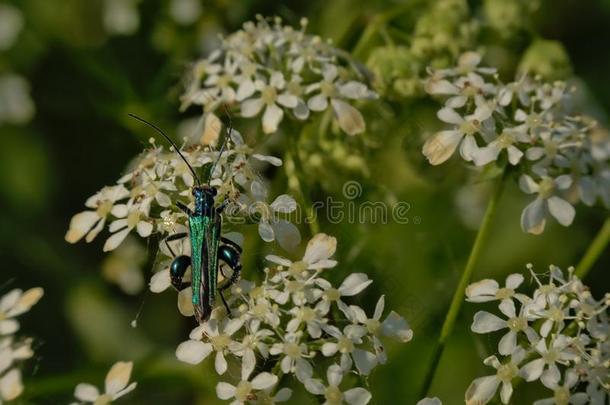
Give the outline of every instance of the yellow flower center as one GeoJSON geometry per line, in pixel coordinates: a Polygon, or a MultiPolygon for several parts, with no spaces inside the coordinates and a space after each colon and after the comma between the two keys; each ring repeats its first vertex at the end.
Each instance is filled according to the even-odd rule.
{"type": "Polygon", "coordinates": [[[559,387],[555,390],[554,395],[554,399],[556,404],[559,405],[568,405],[569,403],[570,397],[570,393],[568,389],[564,387],[559,387]]]}
{"type": "Polygon", "coordinates": [[[527,327],[527,322],[524,318],[520,317],[513,317],[515,318],[510,318],[507,322],[509,328],[513,331],[522,331],[526,329],[527,327]]]}
{"type": "Polygon", "coordinates": [[[321,93],[326,96],[330,98],[334,97],[336,94],[336,89],[335,84],[329,81],[323,81],[320,86],[321,93]]]}
{"type": "Polygon", "coordinates": [[[104,394],[100,396],[95,400],[94,405],[107,405],[111,403],[112,402],[112,398],[111,396],[107,394],[104,394]]]}
{"type": "Polygon", "coordinates": [[[509,288],[501,288],[496,292],[495,297],[498,299],[504,299],[512,297],[514,294],[514,290],[509,288]]]}
{"type": "Polygon", "coordinates": [[[283,350],[285,355],[292,358],[299,358],[301,355],[301,351],[299,345],[295,344],[297,343],[285,343],[284,346],[284,350],[283,350]]]}
{"type": "Polygon", "coordinates": [[[513,135],[509,133],[505,132],[504,132],[498,137],[498,141],[499,145],[503,148],[506,148],[510,146],[514,143],[515,140],[513,135]]]}
{"type": "Polygon", "coordinates": [[[526,120],[526,124],[531,128],[535,128],[540,126],[542,122],[540,115],[533,113],[528,116],[526,120]]]}
{"type": "Polygon", "coordinates": [[[353,352],[355,348],[353,343],[349,338],[345,337],[341,337],[338,341],[338,348],[341,353],[349,353],[353,352]]]}
{"type": "Polygon", "coordinates": [[[341,295],[341,294],[338,289],[334,288],[330,288],[324,292],[324,294],[327,300],[332,301],[337,301],[340,299],[341,295]]]}
{"type": "Polygon", "coordinates": [[[100,217],[106,217],[110,212],[113,206],[113,202],[106,200],[101,202],[100,202],[96,210],[97,215],[100,217]]]}
{"type": "Polygon", "coordinates": [[[235,396],[236,400],[244,403],[249,400],[250,394],[252,390],[252,385],[250,382],[246,381],[240,381],[237,386],[235,392],[235,396]]]}
{"type": "Polygon", "coordinates": [[[211,337],[210,340],[215,351],[221,351],[225,349],[229,344],[231,342],[231,338],[226,335],[222,334],[220,335],[211,337]]]}
{"type": "Polygon", "coordinates": [[[542,357],[545,361],[548,364],[552,364],[556,362],[559,358],[559,354],[557,350],[551,348],[548,352],[543,354],[542,357]]]}
{"type": "Polygon", "coordinates": [[[519,371],[517,367],[511,363],[509,363],[500,366],[497,371],[497,376],[501,381],[506,382],[510,382],[513,378],[517,376],[518,372],[519,371]]]}
{"type": "Polygon", "coordinates": [[[539,187],[539,193],[542,198],[548,198],[553,195],[554,190],[555,188],[555,184],[551,178],[546,177],[540,182],[539,187]]]}
{"type": "Polygon", "coordinates": [[[338,405],[342,404],[343,400],[343,394],[340,389],[336,386],[332,386],[327,387],[325,391],[325,398],[328,404],[333,405],[338,405]]]}
{"type": "Polygon", "coordinates": [[[287,290],[291,293],[295,293],[299,291],[303,288],[303,283],[302,283],[298,281],[288,281],[286,285],[287,290]]]}
{"type": "Polygon", "coordinates": [[[475,119],[470,121],[466,121],[461,124],[459,129],[463,134],[468,135],[472,135],[478,132],[480,128],[480,122],[475,119]]]}
{"type": "Polygon", "coordinates": [[[301,309],[299,315],[300,319],[304,322],[308,322],[312,321],[316,318],[316,314],[314,310],[312,308],[306,307],[301,309]]]}
{"type": "Polygon", "coordinates": [[[135,209],[130,211],[127,217],[127,226],[130,228],[134,228],[140,221],[140,211],[135,209]]]}
{"type": "Polygon", "coordinates": [[[368,319],[365,323],[365,325],[367,329],[370,334],[377,334],[381,324],[378,320],[372,319],[368,319]]]}
{"type": "Polygon", "coordinates": [[[307,268],[307,264],[302,261],[298,261],[291,264],[289,270],[290,274],[294,276],[298,276],[302,274],[307,268]]]}
{"type": "Polygon", "coordinates": [[[266,301],[261,301],[254,306],[253,310],[254,314],[258,317],[262,317],[266,316],[269,310],[269,306],[266,301]]]}
{"type": "Polygon", "coordinates": [[[267,105],[274,104],[276,99],[277,99],[277,92],[275,88],[271,86],[266,86],[261,92],[261,97],[264,103],[269,104],[267,105]]]}

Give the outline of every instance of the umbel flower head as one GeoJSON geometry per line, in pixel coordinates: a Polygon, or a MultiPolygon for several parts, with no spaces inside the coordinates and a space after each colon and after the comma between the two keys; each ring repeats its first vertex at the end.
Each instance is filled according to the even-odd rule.
{"type": "Polygon", "coordinates": [[[272,399],[276,402],[287,401],[291,395],[291,390],[281,385],[287,381],[280,376],[291,376],[309,392],[328,404],[342,404],[363,405],[369,402],[371,395],[365,387],[350,387],[345,377],[351,374],[367,377],[375,367],[387,361],[387,353],[381,340],[387,336],[402,342],[408,342],[413,334],[405,319],[392,311],[384,316],[384,297],[380,298],[372,316],[358,306],[349,304],[350,297],[358,295],[372,283],[364,273],[351,273],[337,288],[321,275],[338,264],[332,258],[336,248],[336,239],[324,234],[318,234],[311,239],[301,260],[294,261],[277,256],[267,256],[271,265],[264,270],[265,278],[260,284],[242,280],[231,288],[231,295],[228,299],[230,314],[222,306],[215,309],[210,320],[194,329],[187,340],[178,346],[176,353],[178,359],[189,364],[198,364],[208,357],[213,357],[216,373],[226,378],[239,375],[235,382],[219,382],[217,389],[218,398],[229,400],[236,404],[259,403],[272,399]],[[228,372],[233,367],[242,372],[228,372]]]}
{"type": "MultiPolygon", "coordinates": [[[[196,181],[188,166],[174,150],[167,150],[151,139],[151,147],[134,160],[130,168],[114,185],[104,187],[85,202],[87,210],[75,215],[71,220],[65,239],[72,244],[83,238],[88,242],[94,240],[107,224],[111,234],[104,244],[103,251],[112,251],[122,244],[131,232],[145,238],[155,233],[162,237],[183,231],[188,218],[175,207],[177,200],[189,205],[193,198],[191,190],[196,181]]],[[[181,153],[195,171],[201,171],[204,166],[209,169],[217,161],[209,183],[218,190],[218,204],[224,200],[231,201],[230,214],[242,222],[248,221],[282,222],[281,232],[262,238],[267,241],[277,240],[281,246],[289,248],[301,239],[297,228],[276,217],[279,213],[288,213],[297,207],[289,195],[273,205],[276,209],[272,218],[251,215],[252,207],[240,203],[239,198],[244,195],[251,195],[254,182],[260,194],[268,195],[251,164],[251,160],[276,165],[283,164],[280,159],[255,153],[244,141],[236,130],[231,131],[231,140],[221,153],[199,144],[182,148],[181,153]]]]}
{"type": "Polygon", "coordinates": [[[321,112],[331,108],[341,129],[349,135],[354,135],[365,131],[365,122],[361,114],[350,102],[356,100],[369,99],[377,97],[361,79],[362,74],[353,68],[354,64],[345,53],[335,48],[328,42],[317,36],[306,34],[307,19],[301,20],[301,30],[282,25],[281,19],[268,20],[258,16],[256,22],[246,22],[242,29],[222,39],[220,47],[208,56],[194,63],[190,71],[185,93],[182,97],[182,109],[194,104],[203,106],[204,112],[212,112],[222,105],[237,105],[242,116],[248,118],[262,114],[262,128],[265,133],[275,133],[286,113],[296,120],[306,120],[312,112],[321,112]]]}
{"type": "Polygon", "coordinates": [[[7,401],[11,401],[19,397],[22,393],[24,389],[22,380],[21,367],[23,361],[33,357],[34,353],[32,349],[32,339],[28,338],[20,338],[14,335],[19,331],[19,324],[16,318],[21,315],[29,311],[40,299],[43,295],[43,289],[39,287],[28,290],[24,292],[19,289],[15,289],[9,292],[0,298],[0,403],[7,401]]]}
{"type": "Polygon", "coordinates": [[[499,81],[495,69],[480,67],[481,55],[468,51],[461,56],[455,68],[432,71],[426,85],[427,93],[445,98],[444,106],[437,113],[438,118],[451,127],[435,134],[424,143],[423,153],[432,165],[442,164],[458,151],[463,160],[478,167],[494,164],[505,170],[508,166],[519,178],[519,186],[524,193],[534,195],[534,200],[522,211],[521,224],[523,231],[535,234],[543,233],[548,215],[555,218],[561,225],[568,226],[573,222],[575,214],[574,205],[579,202],[590,206],[600,201],[610,209],[610,135],[589,117],[572,114],[570,106],[574,104],[572,92],[564,82],[547,83],[538,78],[523,76],[511,83],[504,84],[499,81]]]}
{"type": "Polygon", "coordinates": [[[609,315],[610,297],[608,293],[600,300],[593,298],[589,290],[575,274],[573,267],[564,272],[556,266],[550,266],[548,273],[542,276],[534,272],[532,265],[527,266],[537,287],[531,296],[517,291],[524,281],[523,275],[513,274],[508,277],[505,286],[501,288],[496,281],[487,279],[471,284],[466,291],[467,301],[478,303],[489,302],[499,302],[500,316],[486,311],[476,312],[471,328],[473,332],[483,334],[500,332],[502,336],[498,345],[498,354],[488,357],[483,363],[496,369],[493,374],[475,379],[466,392],[466,404],[485,404],[492,400],[500,386],[500,398],[503,403],[509,403],[515,380],[519,377],[530,383],[539,381],[549,392],[550,397],[536,401],[536,405],[553,404],[606,404],[609,399],[610,377],[609,315]]]}

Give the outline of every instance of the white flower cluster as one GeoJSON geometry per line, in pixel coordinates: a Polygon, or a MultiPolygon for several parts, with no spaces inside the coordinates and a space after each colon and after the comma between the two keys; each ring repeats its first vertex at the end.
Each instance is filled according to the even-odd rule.
{"type": "Polygon", "coordinates": [[[458,148],[462,158],[478,167],[492,163],[518,171],[521,191],[537,196],[523,211],[521,221],[522,230],[535,234],[543,233],[548,213],[561,224],[568,227],[573,221],[576,212],[572,204],[579,202],[592,206],[599,199],[610,209],[610,135],[592,119],[582,116],[569,115],[570,105],[573,101],[572,93],[564,82],[545,83],[537,79],[526,76],[505,85],[499,82],[495,69],[479,67],[481,56],[473,52],[467,52],[461,56],[455,68],[433,71],[426,84],[428,94],[447,97],[444,105],[437,113],[438,118],[453,127],[437,133],[424,143],[423,153],[432,165],[438,165],[449,159],[458,148]]]}
{"type": "MultiPolygon", "coordinates": [[[[72,244],[83,238],[90,243],[103,229],[108,221],[111,235],[105,242],[104,251],[111,251],[117,248],[132,231],[143,237],[148,237],[155,232],[161,237],[184,230],[188,218],[172,205],[177,201],[190,202],[193,198],[191,188],[196,182],[189,168],[177,153],[159,146],[151,139],[152,147],[136,159],[130,170],[113,185],[105,187],[87,200],[85,204],[88,210],[75,215],[64,238],[72,244]]],[[[233,129],[230,143],[221,154],[199,144],[182,149],[181,153],[196,171],[204,166],[209,168],[218,160],[210,184],[218,189],[219,204],[225,198],[232,202],[230,213],[237,218],[254,218],[259,224],[259,233],[266,242],[277,240],[280,245],[288,249],[299,243],[300,237],[298,229],[290,223],[278,217],[278,213],[286,214],[296,210],[296,203],[287,194],[270,204],[260,200],[266,195],[265,187],[251,164],[251,159],[279,166],[283,161],[274,157],[257,154],[245,144],[240,134],[233,129]],[[243,203],[252,199],[256,204],[243,203]]]]}
{"type": "Polygon", "coordinates": [[[498,343],[498,355],[489,356],[483,363],[496,369],[494,374],[475,379],[466,392],[466,404],[486,404],[493,398],[501,384],[500,399],[505,404],[510,401],[516,377],[520,377],[529,382],[539,381],[550,390],[550,398],[536,401],[535,405],[568,404],[586,404],[603,405],[608,403],[610,386],[610,326],[609,317],[610,293],[600,300],[595,300],[589,290],[573,272],[571,267],[566,274],[555,266],[551,266],[544,282],[529,264],[528,268],[537,285],[532,297],[516,291],[525,279],[520,273],[508,276],[503,287],[494,280],[488,279],[471,284],[466,291],[467,301],[478,303],[499,302],[500,316],[484,311],[476,312],[471,328],[473,332],[484,334],[500,331],[504,334],[498,343]]]}
{"type": "Polygon", "coordinates": [[[218,397],[236,404],[252,403],[263,404],[288,401],[292,393],[290,389],[280,387],[288,375],[295,377],[309,393],[324,399],[326,404],[338,404],[365,405],[371,398],[371,394],[363,387],[346,388],[342,382],[349,373],[367,377],[375,366],[386,362],[387,354],[380,339],[385,335],[407,343],[412,337],[412,331],[405,320],[393,311],[383,318],[384,298],[380,298],[371,317],[361,308],[344,301],[362,292],[372,282],[364,273],[351,273],[338,288],[319,275],[326,270],[336,266],[337,262],[331,259],[336,249],[336,239],[324,234],[318,234],[309,241],[302,260],[293,261],[277,256],[267,256],[267,260],[275,265],[265,269],[265,279],[259,284],[242,280],[232,288],[229,303],[231,314],[226,314],[226,308],[219,306],[214,310],[211,320],[195,328],[187,340],[178,346],[176,353],[178,359],[189,364],[198,364],[214,353],[215,371],[225,377],[232,364],[241,369],[240,380],[233,383],[221,382],[217,385],[218,397]],[[321,369],[326,370],[326,375],[318,375],[321,369]],[[316,369],[311,366],[315,361],[316,369]]]}
{"type": "Polygon", "coordinates": [[[365,122],[360,112],[349,103],[353,100],[376,98],[376,94],[358,79],[357,71],[351,68],[353,64],[348,60],[341,64],[344,54],[319,37],[305,33],[307,21],[303,18],[300,31],[283,25],[279,17],[270,22],[260,16],[256,22],[246,22],[242,29],[222,39],[222,47],[193,65],[185,93],[182,98],[184,108],[194,104],[203,106],[205,112],[212,112],[222,104],[238,105],[242,116],[247,118],[257,116],[262,112],[262,125],[264,133],[275,133],[286,112],[298,120],[306,120],[312,112],[320,112],[332,107],[341,130],[351,135],[364,132],[365,122]]]}
{"type": "Polygon", "coordinates": [[[129,383],[133,366],[133,362],[116,362],[107,374],[105,380],[104,392],[101,392],[96,386],[86,383],[78,384],[75,389],[74,395],[77,400],[70,405],[80,405],[84,404],[103,405],[109,404],[134,390],[138,386],[136,382],[129,383]]]}
{"type": "Polygon", "coordinates": [[[32,349],[32,339],[26,338],[17,338],[15,335],[19,330],[20,325],[16,318],[31,309],[31,307],[37,303],[43,295],[43,288],[33,288],[24,292],[19,289],[15,289],[9,292],[0,299],[0,404],[6,401],[14,400],[22,394],[24,387],[22,381],[22,376],[20,366],[21,362],[32,357],[34,353],[32,349]]]}

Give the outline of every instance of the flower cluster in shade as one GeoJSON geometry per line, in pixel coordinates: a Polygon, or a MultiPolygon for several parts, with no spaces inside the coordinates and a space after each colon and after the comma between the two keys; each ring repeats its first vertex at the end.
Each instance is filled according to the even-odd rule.
{"type": "MultiPolygon", "coordinates": [[[[135,159],[126,173],[113,185],[105,187],[87,200],[85,205],[88,209],[73,216],[64,239],[73,244],[83,238],[88,242],[94,240],[107,224],[111,234],[104,244],[103,251],[112,251],[121,245],[130,233],[135,233],[144,238],[156,233],[160,238],[186,230],[187,216],[175,207],[176,202],[180,201],[187,205],[192,203],[192,187],[196,184],[196,180],[186,164],[176,152],[159,146],[151,138],[151,147],[135,159]]],[[[253,160],[279,167],[283,162],[275,157],[258,154],[244,142],[237,130],[232,130],[230,141],[221,153],[201,144],[197,144],[182,148],[181,153],[198,174],[203,183],[206,179],[203,174],[217,162],[209,184],[218,190],[217,204],[221,204],[226,199],[230,204],[226,212],[231,214],[236,222],[256,221],[258,225],[261,238],[268,242],[275,240],[284,248],[291,249],[301,241],[298,229],[281,216],[296,210],[296,203],[289,195],[281,195],[269,204],[262,199],[267,197],[266,186],[252,165],[253,160]]]]}
{"type": "Polygon", "coordinates": [[[494,68],[479,67],[481,55],[469,51],[460,57],[456,67],[431,71],[425,87],[429,94],[444,98],[444,104],[437,114],[438,118],[451,127],[433,135],[424,144],[423,153],[432,165],[442,164],[458,151],[463,160],[477,167],[496,165],[519,175],[520,190],[535,197],[524,209],[521,216],[521,226],[524,231],[535,234],[542,233],[549,215],[555,218],[561,225],[568,226],[573,222],[575,215],[574,205],[580,202],[589,206],[601,202],[606,208],[610,208],[610,134],[589,117],[573,114],[574,92],[565,82],[558,81],[550,83],[524,75],[517,80],[506,84],[500,82],[494,68]]]}
{"type": "Polygon", "coordinates": [[[17,317],[29,311],[40,299],[43,295],[43,289],[38,287],[24,291],[17,289],[12,290],[0,298],[0,404],[5,402],[14,400],[22,394],[24,389],[21,368],[23,362],[34,355],[31,338],[24,338],[17,336],[20,326],[17,317]]]}
{"type": "Polygon", "coordinates": [[[221,39],[221,46],[208,56],[194,63],[189,72],[186,90],[182,97],[183,109],[193,104],[202,106],[205,112],[212,112],[222,105],[237,106],[242,116],[248,118],[262,114],[262,128],[265,133],[275,133],[285,114],[297,120],[307,120],[313,112],[321,112],[331,108],[341,129],[351,136],[365,131],[365,122],[361,114],[351,103],[357,100],[376,98],[376,94],[368,88],[355,64],[346,54],[319,37],[305,33],[307,22],[304,18],[301,22],[301,29],[283,25],[279,17],[270,21],[259,16],[256,22],[246,22],[242,29],[221,39]]]}
{"type": "MultiPolygon", "coordinates": [[[[387,363],[387,353],[382,342],[383,337],[391,337],[407,343],[413,334],[405,319],[392,311],[384,315],[384,296],[379,299],[372,314],[349,302],[351,298],[365,290],[373,282],[363,273],[350,273],[337,288],[321,275],[338,264],[332,257],[336,249],[336,239],[325,234],[318,234],[309,241],[303,257],[298,262],[272,255],[266,257],[270,265],[264,269],[264,280],[258,284],[243,279],[231,288],[231,294],[227,297],[230,315],[222,305],[215,308],[209,321],[193,329],[188,339],[179,345],[176,351],[177,359],[194,366],[209,357],[213,358],[215,371],[223,380],[216,385],[217,396],[234,404],[255,403],[278,403],[290,400],[293,391],[283,385],[292,380],[302,385],[306,391],[328,404],[364,405],[370,401],[372,395],[366,388],[352,385],[350,375],[368,376],[377,365],[387,363]]],[[[159,292],[169,287],[169,275],[162,273],[152,277],[151,290],[159,292]]]]}
{"type": "Polygon", "coordinates": [[[100,405],[105,405],[111,403],[117,399],[124,396],[134,390],[137,386],[136,382],[129,383],[133,367],[133,362],[117,362],[111,368],[107,374],[105,380],[104,388],[103,392],[93,385],[88,383],[81,383],[76,386],[74,393],[76,400],[70,405],[83,405],[87,404],[100,405]]]}
{"type": "Polygon", "coordinates": [[[534,405],[569,404],[585,404],[602,405],[608,403],[610,383],[610,327],[609,316],[610,294],[606,293],[602,299],[595,299],[589,290],[575,274],[572,267],[565,272],[555,266],[550,266],[548,273],[541,275],[534,273],[532,265],[527,266],[536,285],[533,294],[528,295],[519,291],[525,278],[520,274],[510,274],[503,285],[489,278],[472,284],[466,290],[467,301],[478,303],[492,303],[498,307],[499,313],[480,311],[475,314],[471,330],[476,333],[501,335],[496,354],[485,359],[484,364],[495,369],[490,375],[475,379],[466,392],[466,404],[484,404],[490,402],[499,390],[502,403],[509,404],[515,383],[519,377],[529,383],[540,382],[548,391],[548,397],[535,401],[534,405]]]}

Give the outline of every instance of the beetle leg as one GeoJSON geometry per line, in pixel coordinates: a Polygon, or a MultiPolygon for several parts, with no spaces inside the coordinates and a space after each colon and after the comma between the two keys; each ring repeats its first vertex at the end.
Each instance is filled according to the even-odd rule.
{"type": "Polygon", "coordinates": [[[187,207],[186,205],[179,201],[176,201],[176,206],[187,215],[190,216],[194,215],[193,214],[192,210],[187,207]]]}
{"type": "Polygon", "coordinates": [[[239,278],[242,267],[240,263],[240,252],[236,248],[231,245],[227,244],[219,247],[218,252],[218,258],[228,265],[233,271],[228,281],[218,289],[221,291],[228,289],[231,285],[235,284],[239,278]]]}
{"type": "Polygon", "coordinates": [[[188,236],[189,235],[185,232],[181,233],[178,233],[171,235],[168,236],[163,240],[166,245],[166,246],[175,259],[176,255],[171,247],[168,242],[179,240],[184,238],[188,236]]]}

